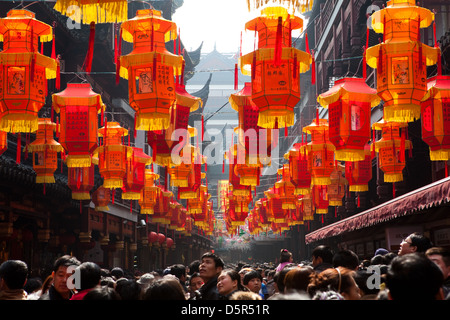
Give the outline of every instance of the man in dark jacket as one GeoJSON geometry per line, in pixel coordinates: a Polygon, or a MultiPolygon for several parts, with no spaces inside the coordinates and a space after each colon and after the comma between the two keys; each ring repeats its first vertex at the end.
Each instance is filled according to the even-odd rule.
{"type": "Polygon", "coordinates": [[[208,252],[203,254],[199,268],[200,275],[204,282],[204,285],[199,289],[200,295],[199,300],[219,300],[219,295],[217,287],[217,280],[219,275],[224,268],[224,264],[223,260],[212,252],[208,252]]]}

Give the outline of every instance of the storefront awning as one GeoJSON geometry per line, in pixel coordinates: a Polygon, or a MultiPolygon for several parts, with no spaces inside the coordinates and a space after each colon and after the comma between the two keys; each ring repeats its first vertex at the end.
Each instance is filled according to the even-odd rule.
{"type": "Polygon", "coordinates": [[[418,211],[445,203],[450,201],[450,176],[435,182],[407,193],[377,206],[314,231],[305,236],[305,240],[306,244],[318,241],[327,238],[354,231],[371,226],[407,215],[411,214],[418,211]]]}

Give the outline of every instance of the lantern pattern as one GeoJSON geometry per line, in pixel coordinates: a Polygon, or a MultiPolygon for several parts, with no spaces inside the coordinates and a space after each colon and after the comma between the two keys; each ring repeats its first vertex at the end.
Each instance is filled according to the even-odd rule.
{"type": "Polygon", "coordinates": [[[330,175],[331,184],[327,186],[327,190],[329,203],[329,206],[342,206],[342,200],[345,195],[345,189],[348,183],[347,179],[344,176],[344,167],[338,164],[337,164],[334,171],[330,175]]]}
{"type": "Polygon", "coordinates": [[[155,173],[149,169],[145,169],[145,177],[144,186],[141,191],[140,200],[139,198],[140,212],[142,214],[154,214],[154,207],[156,203],[158,197],[158,193],[160,189],[155,185],[155,179],[159,179],[159,175],[155,173]]]}
{"type": "Polygon", "coordinates": [[[68,167],[68,185],[72,192],[72,199],[79,200],[90,200],[91,198],[90,192],[94,186],[95,163],[92,163],[90,167],[68,167]]]}
{"type": "Polygon", "coordinates": [[[56,124],[47,118],[39,119],[39,123],[35,141],[28,145],[28,151],[32,152],[33,162],[33,168],[37,175],[36,178],[36,183],[55,183],[54,173],[58,166],[58,158],[57,153],[62,151],[62,147],[53,137],[53,133],[56,129],[56,124]]]}
{"type": "Polygon", "coordinates": [[[106,188],[102,186],[101,186],[95,190],[92,195],[92,200],[94,204],[94,209],[97,211],[109,211],[109,209],[108,205],[110,202],[111,196],[111,192],[109,188],[106,188]]]}
{"type": "Polygon", "coordinates": [[[314,209],[315,211],[314,204],[312,199],[312,195],[310,192],[309,194],[303,195],[301,199],[301,209],[303,216],[303,221],[309,221],[314,220],[314,209]]]}
{"type": "Polygon", "coordinates": [[[183,57],[172,54],[166,50],[165,42],[177,38],[176,24],[163,18],[159,10],[137,10],[136,17],[121,24],[121,32],[124,41],[133,42],[133,50],[127,55],[120,57],[120,64],[119,73],[122,78],[128,79],[129,89],[129,98],[130,106],[136,111],[135,120],[135,129],[150,131],[168,129],[170,121],[170,110],[175,101],[176,97],[174,76],[180,76],[183,62],[183,57]]]}
{"type": "Polygon", "coordinates": [[[145,182],[145,174],[146,166],[152,163],[152,158],[143,152],[142,148],[132,147],[128,147],[128,151],[131,149],[132,156],[126,159],[126,172],[123,179],[122,195],[122,199],[131,200],[139,200],[142,188],[144,188],[145,182]]]}
{"type": "Polygon", "coordinates": [[[361,161],[357,161],[351,162],[349,161],[345,162],[345,176],[348,182],[350,192],[364,192],[369,190],[368,184],[372,177],[372,160],[370,148],[370,145],[367,144],[365,148],[365,159],[361,161]]]}
{"type": "Polygon", "coordinates": [[[405,150],[412,148],[411,141],[406,139],[406,132],[408,125],[407,123],[389,122],[382,119],[382,120],[372,125],[373,130],[381,130],[381,139],[375,142],[373,147],[379,155],[379,160],[380,168],[384,174],[384,182],[398,182],[403,180],[403,170],[405,167],[405,150]]]}
{"type": "Polygon", "coordinates": [[[383,42],[367,49],[366,55],[367,63],[370,67],[377,69],[377,92],[384,101],[384,117],[386,121],[405,122],[410,122],[420,118],[420,103],[427,90],[426,76],[426,66],[436,64],[440,50],[423,44],[420,40],[420,28],[427,28],[434,19],[434,13],[427,9],[417,6],[415,0],[392,0],[387,2],[386,7],[372,14],[372,25],[375,32],[383,34],[383,42]]]}
{"type": "Polygon", "coordinates": [[[299,73],[308,71],[312,60],[309,53],[304,52],[292,47],[291,30],[302,29],[304,20],[296,16],[288,14],[287,10],[282,7],[269,7],[261,10],[261,16],[246,23],[245,28],[258,33],[258,49],[241,57],[239,61],[241,72],[252,77],[252,100],[259,108],[259,114],[258,125],[265,128],[277,128],[290,126],[294,125],[294,114],[293,109],[300,99],[300,78],[299,73]]]}
{"type": "Polygon", "coordinates": [[[52,105],[55,111],[60,113],[60,135],[59,140],[64,148],[67,155],[66,163],[69,168],[74,167],[91,167],[91,162],[92,154],[98,146],[97,142],[98,138],[98,114],[103,112],[105,108],[100,95],[92,91],[90,83],[68,83],[66,89],[58,93],[52,94],[52,105]]]}
{"type": "Polygon", "coordinates": [[[59,62],[54,59],[41,55],[38,51],[38,39],[42,42],[51,41],[53,36],[52,27],[35,19],[35,14],[27,10],[21,10],[10,10],[5,18],[0,18],[0,41],[3,41],[3,50],[0,55],[0,130],[17,133],[23,132],[32,133],[38,129],[38,113],[44,104],[47,93],[47,79],[55,79],[59,62]]]}
{"type": "Polygon", "coordinates": [[[328,213],[329,201],[327,190],[329,185],[313,185],[311,188],[312,198],[314,205],[316,214],[326,214],[328,213]]]}
{"type": "Polygon", "coordinates": [[[329,121],[329,138],[335,147],[335,159],[339,161],[359,161],[364,159],[364,147],[371,137],[370,124],[371,109],[379,104],[380,100],[375,89],[370,88],[362,78],[345,78],[337,80],[332,88],[326,92],[319,95],[317,99],[321,106],[329,109],[328,117],[329,121]]]}
{"type": "MultiPolygon", "coordinates": [[[[292,149],[290,149],[288,153],[286,153],[284,157],[289,161],[289,173],[290,181],[294,184],[295,188],[294,194],[299,195],[306,194],[310,192],[311,182],[311,174],[308,168],[308,160],[305,146],[304,148],[305,143],[295,143],[292,149]]],[[[302,138],[303,140],[303,133],[302,138]]]]}
{"type": "Polygon", "coordinates": [[[54,6],[53,9],[68,17],[77,23],[86,23],[88,24],[92,21],[96,23],[118,23],[126,21],[128,18],[128,4],[127,0],[104,0],[100,1],[96,0],[58,0],[54,6]]]}
{"type": "Polygon", "coordinates": [[[450,159],[449,155],[450,149],[450,76],[445,76],[439,75],[428,79],[428,90],[422,101],[421,110],[422,122],[421,120],[422,140],[429,145],[430,153],[430,159],[433,161],[447,161],[450,159]]]}

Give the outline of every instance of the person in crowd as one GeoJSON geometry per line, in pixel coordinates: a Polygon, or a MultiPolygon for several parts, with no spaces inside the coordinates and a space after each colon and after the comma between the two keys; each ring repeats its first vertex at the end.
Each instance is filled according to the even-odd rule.
{"type": "Polygon", "coordinates": [[[332,252],[331,248],[325,245],[318,245],[312,252],[312,266],[316,272],[320,273],[321,272],[325,270],[325,269],[332,268],[333,250],[332,252]]]}
{"type": "Polygon", "coordinates": [[[122,301],[123,300],[131,301],[136,300],[140,300],[141,296],[141,287],[139,283],[134,279],[130,279],[122,278],[117,281],[117,282],[115,290],[120,296],[122,301]]]}
{"type": "Polygon", "coordinates": [[[274,278],[276,271],[274,270],[269,270],[271,271],[267,272],[267,284],[266,282],[267,292],[269,297],[273,295],[274,294],[276,290],[275,288],[276,284],[274,278]]]}
{"type": "Polygon", "coordinates": [[[441,270],[443,274],[444,278],[443,286],[444,296],[448,297],[450,293],[450,250],[446,249],[442,247],[432,247],[425,252],[425,254],[429,259],[437,264],[441,270]]]}
{"type": "Polygon", "coordinates": [[[108,286],[98,286],[100,287],[96,287],[91,290],[84,296],[83,300],[122,300],[121,297],[118,292],[117,292],[112,288],[108,286]]]}
{"type": "Polygon", "coordinates": [[[377,300],[377,296],[380,290],[381,284],[381,278],[380,281],[380,287],[376,287],[375,285],[371,286],[368,285],[368,281],[370,280],[370,277],[374,275],[372,272],[368,272],[367,270],[357,270],[354,276],[355,281],[359,288],[360,293],[361,297],[361,300],[377,300]]]}
{"type": "Polygon", "coordinates": [[[24,289],[27,279],[28,271],[28,267],[26,263],[20,260],[7,260],[0,265],[0,300],[27,300],[27,293],[24,289]]]}
{"type": "Polygon", "coordinates": [[[199,271],[199,267],[201,263],[201,261],[199,260],[195,260],[191,262],[188,267],[188,275],[192,275],[192,274],[200,272],[199,271]]]}
{"type": "Polygon", "coordinates": [[[305,266],[303,267],[299,267],[293,268],[289,270],[284,278],[284,292],[285,294],[293,292],[306,292],[311,277],[314,272],[313,268],[309,266],[305,266]]]}
{"type": "Polygon", "coordinates": [[[200,294],[198,290],[203,286],[204,282],[202,278],[198,272],[189,276],[188,283],[188,293],[189,295],[188,300],[196,300],[200,294]]]}
{"type": "Polygon", "coordinates": [[[98,286],[100,286],[101,274],[101,269],[96,263],[90,262],[84,262],[76,268],[75,273],[76,275],[78,272],[80,279],[79,284],[79,288],[75,288],[78,290],[69,300],[83,300],[84,297],[89,291],[98,286]]]}
{"type": "Polygon", "coordinates": [[[232,269],[224,269],[220,274],[218,278],[217,285],[218,291],[220,296],[220,300],[228,300],[233,293],[237,291],[243,291],[244,289],[241,284],[241,279],[239,274],[236,270],[232,269]]]}
{"type": "Polygon", "coordinates": [[[211,252],[207,252],[201,256],[201,263],[199,267],[199,273],[203,280],[205,284],[199,289],[200,295],[200,300],[219,300],[219,294],[217,288],[217,279],[224,267],[224,263],[222,259],[218,256],[211,252]]]}
{"type": "MultiPolygon", "coordinates": [[[[243,281],[243,285],[250,291],[255,293],[260,294],[261,287],[262,281],[262,277],[260,273],[255,270],[253,270],[245,274],[243,281]]],[[[261,296],[262,300],[265,296],[261,296]]]]}
{"type": "Polygon", "coordinates": [[[279,294],[284,294],[285,292],[284,278],[289,271],[298,266],[294,264],[287,264],[280,272],[276,272],[274,276],[275,286],[275,290],[274,294],[270,297],[268,298],[269,300],[276,297],[279,294]]]}
{"type": "Polygon", "coordinates": [[[76,267],[78,267],[81,263],[77,258],[69,255],[64,255],[55,260],[52,271],[51,276],[53,280],[51,285],[46,293],[43,292],[38,300],[69,300],[72,296],[74,292],[73,288],[69,288],[67,285],[68,279],[72,274],[76,267]],[[69,268],[73,268],[73,270],[68,270],[69,268]]]}
{"type": "Polygon", "coordinates": [[[358,257],[355,252],[345,249],[335,253],[332,259],[332,263],[334,268],[338,267],[342,267],[347,268],[351,270],[357,270],[360,264],[359,258],[358,257]]]}
{"type": "Polygon", "coordinates": [[[335,268],[329,268],[323,271],[318,274],[316,273],[312,275],[311,280],[308,286],[307,291],[314,301],[314,296],[319,293],[319,295],[324,292],[333,291],[338,294],[342,296],[346,300],[358,300],[361,298],[360,294],[359,289],[354,279],[354,271],[346,268],[340,267],[335,268]]]}
{"type": "Polygon", "coordinates": [[[292,253],[290,252],[286,249],[282,249],[280,252],[280,262],[276,268],[275,271],[278,272],[282,270],[286,265],[292,263],[293,261],[292,253]]]}
{"type": "Polygon", "coordinates": [[[155,281],[155,276],[150,273],[143,273],[136,282],[139,284],[140,288],[140,292],[141,297],[143,296],[150,285],[155,281]]]}
{"type": "Polygon", "coordinates": [[[262,297],[257,293],[249,291],[237,291],[231,295],[229,300],[262,300],[262,297]]]}
{"type": "Polygon", "coordinates": [[[27,296],[27,300],[38,300],[41,294],[42,290],[42,279],[39,277],[31,277],[33,278],[28,278],[24,287],[25,292],[26,290],[27,296]]]}
{"type": "Polygon", "coordinates": [[[392,300],[444,300],[444,295],[442,287],[444,279],[442,272],[436,263],[427,258],[424,253],[411,253],[400,255],[393,260],[389,267],[386,277],[386,286],[388,290],[388,298],[392,300]]]}
{"type": "Polygon", "coordinates": [[[181,285],[179,281],[175,276],[171,275],[167,275],[162,278],[155,281],[151,284],[143,296],[143,300],[186,300],[185,292],[181,285]]]}
{"type": "Polygon", "coordinates": [[[186,280],[186,267],[182,264],[175,264],[170,267],[169,273],[173,275],[179,279],[180,283],[182,286],[184,291],[186,292],[188,291],[186,285],[185,286],[186,280]]]}
{"type": "Polygon", "coordinates": [[[124,272],[122,268],[118,267],[113,267],[115,268],[111,269],[110,274],[116,282],[119,279],[124,277],[124,272]]]}
{"type": "Polygon", "coordinates": [[[410,253],[418,252],[425,253],[429,248],[433,247],[433,245],[429,238],[425,237],[422,233],[414,232],[407,237],[401,242],[400,247],[398,254],[399,256],[404,255],[410,253]]]}

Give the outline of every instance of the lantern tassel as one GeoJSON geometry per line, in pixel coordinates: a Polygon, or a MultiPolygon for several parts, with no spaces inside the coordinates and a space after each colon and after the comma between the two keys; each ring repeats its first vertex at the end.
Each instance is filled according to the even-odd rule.
{"type": "Polygon", "coordinates": [[[20,164],[21,160],[21,133],[18,133],[17,136],[17,146],[16,163],[19,164],[20,164]]]}
{"type": "Polygon", "coordinates": [[[316,81],[316,68],[314,55],[314,51],[312,49],[311,54],[312,59],[311,74],[311,84],[314,85],[316,81]]]}
{"type": "Polygon", "coordinates": [[[401,137],[400,154],[400,158],[399,156],[400,162],[404,162],[405,160],[405,132],[406,128],[403,128],[401,133],[401,137]]]}
{"type": "Polygon", "coordinates": [[[55,81],[55,89],[59,91],[61,86],[61,84],[60,77],[61,79],[60,72],[60,60],[58,55],[57,62],[56,78],[55,81]]]}
{"type": "Polygon", "coordinates": [[[90,74],[92,66],[93,54],[94,50],[95,34],[95,22],[92,21],[90,24],[90,30],[88,48],[87,54],[84,62],[85,68],[86,73],[90,74]]]}
{"type": "Polygon", "coordinates": [[[204,117],[202,113],[202,119],[201,117],[202,121],[201,135],[201,139],[203,142],[204,136],[204,117]]]}
{"type": "Polygon", "coordinates": [[[117,49],[118,49],[116,61],[116,85],[118,85],[120,81],[120,71],[121,65],[120,61],[121,53],[122,34],[122,30],[121,28],[118,40],[118,42],[116,45],[117,49]]]}
{"type": "Polygon", "coordinates": [[[383,55],[382,46],[380,42],[379,48],[378,63],[378,72],[381,73],[383,72],[383,55]]]}
{"type": "Polygon", "coordinates": [[[235,66],[234,75],[234,90],[238,90],[238,65],[236,62],[235,66]]]}
{"type": "Polygon", "coordinates": [[[364,45],[363,50],[363,59],[362,63],[363,73],[363,78],[364,80],[367,79],[367,71],[366,54],[366,48],[364,45]]]}
{"type": "Polygon", "coordinates": [[[282,46],[282,17],[278,17],[277,31],[276,36],[276,40],[274,58],[274,64],[278,66],[279,65],[281,64],[282,46]]]}

